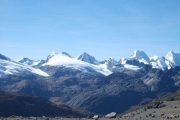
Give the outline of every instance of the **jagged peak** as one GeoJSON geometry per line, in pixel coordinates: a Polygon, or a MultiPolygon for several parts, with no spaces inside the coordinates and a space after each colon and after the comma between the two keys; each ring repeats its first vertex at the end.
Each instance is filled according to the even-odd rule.
{"type": "Polygon", "coordinates": [[[168,52],[165,56],[166,59],[172,62],[174,58],[175,57],[180,56],[180,54],[179,53],[175,53],[175,52],[171,50],[171,51],[168,52]]]}
{"type": "MultiPolygon", "coordinates": [[[[143,56],[141,55],[149,56],[142,50],[136,50],[132,53],[134,54],[131,56],[133,58],[141,56],[139,57],[143,56]]],[[[149,58],[149,57],[148,56],[148,58],[149,58]]]]}
{"type": "Polygon", "coordinates": [[[117,63],[117,61],[112,57],[111,57],[106,61],[111,62],[117,63]]]}
{"type": "Polygon", "coordinates": [[[126,64],[127,60],[127,59],[123,57],[122,59],[121,57],[119,63],[122,64],[126,64]]]}
{"type": "Polygon", "coordinates": [[[95,57],[86,52],[82,52],[84,53],[79,56],[84,56],[95,57]]]}
{"type": "Polygon", "coordinates": [[[113,57],[111,57],[108,59],[100,62],[100,64],[102,64],[113,65],[117,65],[118,64],[118,60],[117,62],[113,57]]]}
{"type": "Polygon", "coordinates": [[[173,52],[175,51],[169,51],[165,56],[165,58],[170,65],[171,67],[180,66],[180,54],[178,53],[173,52]]]}
{"type": "Polygon", "coordinates": [[[86,52],[85,52],[79,56],[78,59],[79,60],[93,64],[97,64],[98,62],[95,57],[91,55],[86,52]]]}
{"type": "Polygon", "coordinates": [[[150,58],[148,56],[144,51],[140,50],[136,50],[132,53],[134,54],[129,58],[134,59],[136,59],[140,62],[147,64],[150,62],[150,58]]]}
{"type": "Polygon", "coordinates": [[[89,54],[90,53],[85,52],[84,51],[82,55],[86,55],[93,56],[89,54]]]}
{"type": "Polygon", "coordinates": [[[179,53],[175,53],[175,52],[171,50],[171,51],[168,52],[165,56],[166,58],[175,56],[175,55],[179,53]]]}

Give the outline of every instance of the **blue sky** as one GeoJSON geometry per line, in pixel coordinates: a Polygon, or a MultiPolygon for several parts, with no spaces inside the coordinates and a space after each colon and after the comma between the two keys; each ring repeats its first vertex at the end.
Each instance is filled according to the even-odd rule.
{"type": "Polygon", "coordinates": [[[106,59],[109,57],[113,57],[117,59],[121,57],[129,57],[135,49],[144,50],[149,56],[156,55],[162,56],[170,50],[180,52],[180,0],[0,0],[0,53],[4,54],[9,57],[16,59],[24,56],[36,59],[45,58],[51,51],[65,51],[74,56],[77,56],[85,51],[93,55],[99,60],[106,59]]]}

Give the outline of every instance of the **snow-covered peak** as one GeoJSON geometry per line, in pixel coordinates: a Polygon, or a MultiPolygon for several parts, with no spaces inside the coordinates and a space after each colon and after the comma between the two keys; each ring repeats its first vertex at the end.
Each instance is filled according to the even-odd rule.
{"type": "Polygon", "coordinates": [[[176,54],[174,51],[169,51],[165,56],[166,59],[170,61],[174,61],[174,58],[176,54]]]}
{"type": "Polygon", "coordinates": [[[147,54],[143,51],[139,50],[135,50],[133,54],[130,58],[133,59],[135,59],[142,63],[147,64],[149,64],[150,60],[150,59],[147,54]]]}
{"type": "Polygon", "coordinates": [[[70,57],[64,54],[60,53],[55,53],[57,54],[52,55],[45,64],[42,65],[45,66],[61,66],[65,67],[70,68],[81,70],[81,71],[86,72],[91,69],[92,70],[93,70],[102,74],[107,75],[111,74],[112,72],[105,67],[107,66],[102,65],[98,65],[90,64],[90,63],[79,60],[76,58],[70,57]]]}
{"type": "Polygon", "coordinates": [[[0,67],[1,65],[0,70],[0,77],[4,75],[17,75],[32,74],[36,74],[42,76],[48,77],[49,75],[45,72],[39,69],[34,68],[28,65],[22,64],[18,62],[12,61],[14,60],[4,59],[0,59],[0,67]]]}
{"type": "Polygon", "coordinates": [[[110,58],[107,60],[106,60],[99,62],[99,66],[100,65],[106,66],[107,69],[113,72],[119,72],[123,70],[123,69],[119,62],[118,62],[113,58],[112,57],[110,58]]]}
{"type": "Polygon", "coordinates": [[[82,61],[79,61],[74,58],[73,58],[69,55],[62,53],[52,52],[54,53],[52,53],[48,56],[47,61],[44,65],[48,65],[53,66],[60,65],[73,64],[77,64],[82,61]]]}
{"type": "Polygon", "coordinates": [[[168,69],[169,66],[168,65],[166,62],[165,58],[164,57],[158,58],[160,57],[153,57],[155,58],[151,58],[151,62],[152,68],[156,68],[164,70],[168,69]]]}
{"type": "Polygon", "coordinates": [[[18,62],[29,65],[32,65],[33,61],[33,60],[30,59],[25,57],[26,58],[21,58],[21,59],[16,62],[18,62]]]}
{"type": "Polygon", "coordinates": [[[167,63],[172,67],[180,66],[180,54],[178,53],[172,52],[174,51],[169,51],[165,56],[166,61],[167,59],[166,63],[167,63]]]}
{"type": "Polygon", "coordinates": [[[156,61],[160,59],[159,56],[154,56],[150,58],[150,61],[156,61]]]}
{"type": "Polygon", "coordinates": [[[165,56],[166,59],[170,61],[174,61],[176,57],[178,57],[180,54],[178,53],[173,52],[175,51],[169,51],[165,56]]]}
{"type": "Polygon", "coordinates": [[[174,51],[170,51],[164,56],[166,57],[161,57],[161,58],[157,56],[151,57],[150,62],[153,68],[158,68],[163,70],[170,69],[177,66],[180,66],[180,54],[178,53],[172,52],[174,51]]]}
{"type": "Polygon", "coordinates": [[[32,66],[36,66],[41,65],[46,61],[42,60],[32,60],[28,58],[22,58],[18,60],[17,61],[17,62],[28,65],[32,66]]]}
{"type": "Polygon", "coordinates": [[[121,64],[126,64],[127,60],[126,58],[121,58],[119,62],[121,64]]]}
{"type": "Polygon", "coordinates": [[[67,54],[69,53],[64,52],[60,53],[56,52],[52,52],[48,55],[47,59],[47,63],[51,58],[60,56],[64,57],[63,56],[65,57],[72,58],[71,55],[67,54]]]}
{"type": "Polygon", "coordinates": [[[92,64],[97,64],[99,62],[94,58],[96,57],[92,56],[89,54],[85,52],[83,54],[78,57],[78,61],[79,60],[92,64]]]}
{"type": "Polygon", "coordinates": [[[112,67],[113,66],[118,65],[116,64],[120,64],[113,58],[111,56],[109,59],[99,62],[99,64],[105,64],[112,67]]]}
{"type": "Polygon", "coordinates": [[[107,63],[113,65],[117,65],[118,63],[114,58],[110,57],[107,61],[107,63]]]}
{"type": "Polygon", "coordinates": [[[52,52],[48,55],[47,60],[47,61],[53,57],[59,54],[58,52],[52,52]]]}

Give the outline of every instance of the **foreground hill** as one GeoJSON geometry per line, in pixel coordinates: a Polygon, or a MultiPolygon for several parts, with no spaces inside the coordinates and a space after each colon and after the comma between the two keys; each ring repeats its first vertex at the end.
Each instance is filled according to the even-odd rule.
{"type": "Polygon", "coordinates": [[[168,119],[179,120],[180,118],[180,90],[179,90],[174,93],[171,93],[165,96],[155,100],[152,102],[146,105],[138,106],[134,107],[128,112],[120,117],[121,118],[124,120],[137,120],[141,119],[146,120],[153,120],[168,119]]]}
{"type": "Polygon", "coordinates": [[[1,92],[0,93],[0,114],[1,118],[3,115],[4,117],[9,116],[15,115],[16,116],[55,116],[72,117],[82,117],[83,115],[83,114],[74,110],[67,106],[63,105],[58,105],[58,106],[44,99],[37,97],[33,97],[24,95],[16,94],[12,94],[1,92]]]}

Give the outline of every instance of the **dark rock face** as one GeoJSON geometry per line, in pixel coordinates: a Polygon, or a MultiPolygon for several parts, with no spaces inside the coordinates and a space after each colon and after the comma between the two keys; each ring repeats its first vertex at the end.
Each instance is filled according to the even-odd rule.
{"type": "Polygon", "coordinates": [[[104,96],[100,94],[101,95],[97,95],[89,97],[89,99],[82,102],[81,103],[82,108],[84,106],[85,106],[87,110],[88,110],[95,113],[102,114],[106,114],[110,112],[111,111],[115,111],[119,113],[123,112],[123,111],[128,109],[129,107],[137,104],[141,102],[142,98],[141,97],[137,92],[131,91],[127,91],[120,93],[117,95],[112,95],[114,96],[108,95],[104,96]],[[133,102],[132,100],[133,98],[133,102]]]}
{"type": "Polygon", "coordinates": [[[0,116],[4,117],[13,116],[11,115],[19,116],[23,116],[27,117],[34,116],[45,116],[43,115],[50,116],[56,116],[73,117],[81,117],[85,115],[81,113],[76,111],[65,105],[60,105],[58,106],[44,99],[37,97],[32,97],[24,95],[16,94],[9,94],[2,92],[0,92],[0,116]]]}
{"type": "Polygon", "coordinates": [[[126,63],[131,65],[142,66],[146,66],[144,64],[139,62],[138,60],[134,59],[129,59],[131,60],[127,60],[126,63]]]}
{"type": "Polygon", "coordinates": [[[32,60],[28,58],[24,58],[19,61],[17,62],[23,63],[28,65],[32,65],[33,64],[33,60],[32,60]]]}
{"type": "Polygon", "coordinates": [[[96,58],[92,56],[85,52],[77,58],[79,59],[77,60],[81,60],[88,63],[94,64],[98,64],[98,61],[95,59],[96,58]]]}
{"type": "Polygon", "coordinates": [[[148,89],[145,85],[141,80],[136,80],[134,79],[137,74],[137,76],[139,75],[138,73],[135,75],[129,76],[126,74],[120,73],[116,73],[111,75],[106,78],[104,78],[100,85],[96,88],[93,89],[95,90],[88,90],[82,93],[81,93],[68,102],[68,105],[75,107],[79,106],[93,112],[100,114],[106,114],[113,111],[120,113],[127,109],[131,106],[140,103],[143,99],[144,96],[145,98],[147,91],[148,93],[148,89]]]}
{"type": "Polygon", "coordinates": [[[9,60],[11,59],[1,54],[0,55],[0,59],[5,60],[9,60]]]}
{"type": "Polygon", "coordinates": [[[45,60],[32,60],[28,58],[24,58],[20,60],[17,62],[28,65],[35,67],[36,67],[40,66],[46,62],[45,60]],[[37,64],[34,64],[35,63],[37,64]]]}

